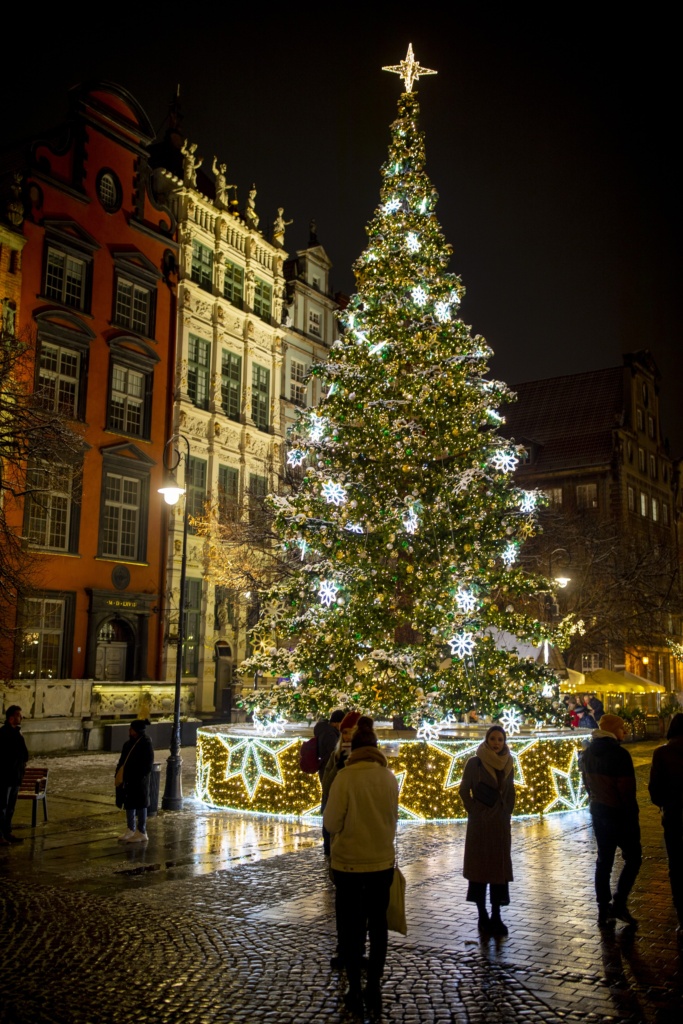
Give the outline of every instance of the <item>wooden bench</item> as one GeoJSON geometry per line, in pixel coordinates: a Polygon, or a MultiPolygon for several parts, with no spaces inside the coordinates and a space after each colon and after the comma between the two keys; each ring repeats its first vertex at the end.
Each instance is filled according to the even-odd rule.
{"type": "Polygon", "coordinates": [[[36,828],[37,808],[38,800],[43,802],[44,822],[48,821],[46,794],[49,770],[45,768],[32,768],[28,767],[25,771],[19,790],[17,799],[32,800],[32,828],[36,828]]]}

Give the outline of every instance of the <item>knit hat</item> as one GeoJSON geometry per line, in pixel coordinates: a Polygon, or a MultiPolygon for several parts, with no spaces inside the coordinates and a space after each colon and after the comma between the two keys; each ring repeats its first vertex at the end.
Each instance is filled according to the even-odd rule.
{"type": "Polygon", "coordinates": [[[344,720],[345,716],[345,712],[341,709],[337,709],[331,713],[329,721],[332,723],[340,723],[344,720]]]}
{"type": "Polygon", "coordinates": [[[350,711],[343,718],[341,722],[340,729],[342,730],[355,727],[361,717],[360,712],[350,711]]]}
{"type": "Polygon", "coordinates": [[[622,718],[613,714],[605,714],[600,717],[599,728],[600,730],[616,734],[616,729],[625,729],[625,724],[622,718]]]}
{"type": "Polygon", "coordinates": [[[351,743],[351,749],[354,751],[361,747],[378,747],[378,742],[377,737],[373,729],[364,724],[362,728],[359,728],[354,732],[351,743]]]}
{"type": "Polygon", "coordinates": [[[143,733],[146,729],[151,723],[148,719],[142,720],[138,719],[131,722],[129,728],[133,729],[137,733],[143,733]]]}

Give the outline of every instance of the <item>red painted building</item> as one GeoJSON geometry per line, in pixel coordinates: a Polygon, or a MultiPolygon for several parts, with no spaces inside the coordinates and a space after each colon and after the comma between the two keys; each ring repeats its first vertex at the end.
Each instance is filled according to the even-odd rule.
{"type": "Polygon", "coordinates": [[[176,251],[174,217],[154,200],[147,152],[155,134],[145,113],[130,94],[109,82],[73,90],[68,124],[32,144],[23,158],[24,239],[19,330],[30,331],[36,338],[35,381],[47,406],[61,409],[83,433],[83,465],[37,465],[28,467],[28,484],[36,484],[36,498],[27,497],[16,523],[38,563],[40,588],[18,608],[18,628],[12,675],[15,679],[86,678],[137,680],[160,678],[160,625],[166,555],[166,517],[156,489],[162,484],[164,445],[169,433],[170,385],[173,379],[176,251]]]}

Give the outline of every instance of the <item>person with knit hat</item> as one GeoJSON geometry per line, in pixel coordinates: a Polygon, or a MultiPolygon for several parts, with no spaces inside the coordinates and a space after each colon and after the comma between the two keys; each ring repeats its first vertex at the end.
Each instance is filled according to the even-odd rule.
{"type": "Polygon", "coordinates": [[[612,927],[616,918],[635,928],[637,923],[627,908],[627,900],[639,872],[642,861],[642,854],[635,773],[631,754],[621,746],[626,734],[624,719],[612,714],[603,714],[580,759],[584,784],[589,796],[592,821],[597,847],[595,874],[595,890],[598,909],[598,924],[600,928],[612,927]],[[617,848],[622,852],[623,866],[613,897],[610,890],[611,875],[617,848]]]}
{"type": "Polygon", "coordinates": [[[150,739],[145,732],[150,723],[148,719],[131,721],[129,728],[129,737],[122,749],[115,773],[121,768],[123,769],[123,784],[116,787],[116,804],[126,810],[127,826],[126,831],[119,837],[119,841],[131,843],[148,842],[148,837],[146,829],[147,813],[150,800],[151,773],[154,765],[154,750],[150,739]]]}
{"type": "Polygon", "coordinates": [[[467,760],[459,790],[460,796],[468,814],[463,867],[463,875],[468,881],[467,901],[476,903],[478,910],[478,926],[480,931],[496,935],[508,935],[508,928],[501,919],[500,908],[509,904],[509,884],[513,879],[511,856],[511,817],[515,801],[513,760],[507,745],[505,731],[500,725],[492,725],[488,730],[474,757],[467,760]],[[487,884],[490,892],[491,914],[490,918],[486,908],[487,884]]]}
{"type": "Polygon", "coordinates": [[[324,823],[331,836],[331,862],[336,890],[336,915],[340,957],[346,969],[349,987],[344,997],[346,1008],[362,1017],[364,997],[370,1013],[381,1014],[381,981],[384,970],[388,942],[387,911],[395,861],[394,842],[398,817],[398,783],[378,745],[371,718],[361,717],[357,721],[351,744],[351,752],[342,771],[338,772],[331,786],[324,816],[324,823]],[[366,990],[361,991],[361,968],[366,937],[370,937],[366,990]]]}
{"type": "MultiPolygon", "coordinates": [[[[352,711],[342,716],[339,722],[339,731],[337,744],[330,754],[322,771],[321,784],[322,791],[321,814],[324,812],[332,783],[338,771],[343,768],[351,751],[351,740],[357,722],[360,717],[360,712],[352,711]]],[[[326,858],[330,858],[331,837],[323,823],[323,834],[324,854],[326,858]]]]}

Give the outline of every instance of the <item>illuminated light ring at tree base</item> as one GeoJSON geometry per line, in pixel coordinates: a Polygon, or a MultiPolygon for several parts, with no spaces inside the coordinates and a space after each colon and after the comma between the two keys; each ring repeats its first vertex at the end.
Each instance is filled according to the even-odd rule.
{"type": "MultiPolygon", "coordinates": [[[[202,803],[220,809],[271,815],[284,818],[316,818],[319,814],[321,790],[317,774],[304,774],[299,767],[300,746],[310,735],[310,730],[301,736],[291,725],[280,738],[258,735],[245,726],[212,726],[197,730],[197,795],[202,803]]],[[[465,730],[466,736],[431,740],[394,739],[389,728],[385,737],[379,729],[379,743],[399,781],[399,818],[408,821],[453,821],[467,818],[458,790],[465,764],[483,740],[485,731],[465,730]]],[[[516,804],[514,818],[581,810],[587,807],[587,797],[579,771],[578,758],[584,739],[560,730],[547,734],[529,733],[507,740],[515,765],[516,804]]]]}

